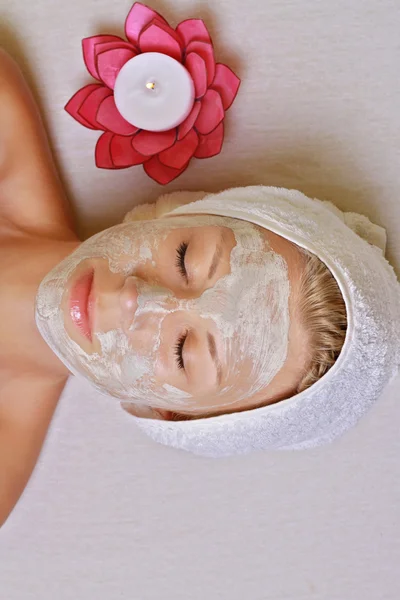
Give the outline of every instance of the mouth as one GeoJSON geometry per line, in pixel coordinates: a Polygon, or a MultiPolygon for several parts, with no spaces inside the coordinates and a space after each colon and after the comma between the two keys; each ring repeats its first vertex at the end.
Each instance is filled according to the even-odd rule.
{"type": "Polygon", "coordinates": [[[69,311],[72,321],[79,332],[82,335],[92,343],[92,317],[94,300],[93,293],[94,268],[90,268],[76,281],[71,290],[69,302],[69,311]]]}

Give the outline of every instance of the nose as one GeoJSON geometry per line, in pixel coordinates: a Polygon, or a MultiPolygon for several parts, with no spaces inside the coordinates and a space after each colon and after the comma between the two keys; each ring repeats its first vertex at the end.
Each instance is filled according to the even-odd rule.
{"type": "Polygon", "coordinates": [[[133,320],[137,309],[138,303],[138,293],[134,278],[130,276],[125,280],[124,285],[120,292],[119,300],[123,322],[129,327],[133,320]]]}

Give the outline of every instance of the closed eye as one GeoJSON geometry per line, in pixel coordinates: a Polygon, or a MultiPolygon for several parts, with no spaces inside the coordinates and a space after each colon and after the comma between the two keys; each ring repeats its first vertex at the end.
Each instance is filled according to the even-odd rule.
{"type": "Polygon", "coordinates": [[[188,282],[189,284],[188,276],[185,264],[185,257],[188,247],[189,244],[185,242],[182,242],[177,249],[177,254],[175,264],[179,272],[185,280],[187,284],[188,282]]]}
{"type": "Polygon", "coordinates": [[[183,347],[187,338],[188,334],[188,331],[185,331],[179,338],[175,346],[175,351],[176,361],[179,369],[184,370],[185,368],[183,357],[183,347]]]}

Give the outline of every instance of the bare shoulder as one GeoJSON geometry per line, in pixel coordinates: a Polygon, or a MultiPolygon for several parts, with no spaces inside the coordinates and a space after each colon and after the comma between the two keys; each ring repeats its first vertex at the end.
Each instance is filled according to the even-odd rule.
{"type": "Polygon", "coordinates": [[[62,391],[66,384],[67,378],[57,379],[46,378],[42,376],[31,374],[20,374],[8,375],[1,372],[0,379],[0,425],[5,422],[19,424],[30,428],[40,426],[45,422],[49,422],[53,414],[62,391]]]}
{"type": "Polygon", "coordinates": [[[74,227],[71,209],[68,204],[55,168],[42,120],[37,106],[26,82],[17,64],[4,50],[0,49],[0,219],[11,222],[23,229],[46,233],[51,233],[69,230],[73,231],[74,227]]]}
{"type": "Polygon", "coordinates": [[[38,377],[22,375],[18,377],[17,375],[6,380],[3,376],[0,385],[0,526],[4,524],[20,497],[32,473],[40,454],[53,415],[66,380],[53,381],[38,377]]]}

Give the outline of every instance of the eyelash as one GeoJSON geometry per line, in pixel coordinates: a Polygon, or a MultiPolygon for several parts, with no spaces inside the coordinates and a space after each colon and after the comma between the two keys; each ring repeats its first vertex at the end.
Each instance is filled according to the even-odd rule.
{"type": "Polygon", "coordinates": [[[188,335],[188,331],[185,331],[178,339],[178,340],[175,346],[175,350],[176,362],[178,366],[179,369],[184,370],[183,351],[183,347],[185,342],[188,335]]]}
{"type": "Polygon", "coordinates": [[[188,246],[188,243],[184,242],[182,242],[177,249],[177,255],[175,263],[177,268],[180,273],[185,279],[187,282],[188,278],[187,273],[185,265],[185,257],[188,246]]]}

